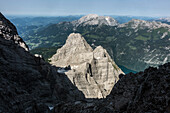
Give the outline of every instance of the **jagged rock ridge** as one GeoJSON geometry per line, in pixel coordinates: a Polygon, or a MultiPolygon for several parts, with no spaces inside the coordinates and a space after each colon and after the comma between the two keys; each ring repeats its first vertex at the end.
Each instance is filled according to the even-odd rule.
{"type": "Polygon", "coordinates": [[[71,66],[71,70],[70,70],[66,72],[65,73],[75,86],[84,93],[86,98],[105,98],[110,92],[114,85],[118,80],[118,75],[124,72],[121,71],[121,70],[115,63],[104,48],[100,46],[97,47],[93,50],[90,46],[85,40],[79,33],[73,33],[68,36],[68,38],[65,44],[62,48],[58,49],[56,54],[50,59],[52,64],[58,67],[66,67],[71,66]]]}

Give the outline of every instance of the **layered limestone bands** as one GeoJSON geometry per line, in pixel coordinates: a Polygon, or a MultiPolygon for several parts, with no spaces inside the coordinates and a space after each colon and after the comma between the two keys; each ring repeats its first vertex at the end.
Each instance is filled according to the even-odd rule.
{"type": "Polygon", "coordinates": [[[58,49],[56,54],[50,59],[52,64],[58,67],[65,67],[69,66],[72,68],[66,72],[65,73],[74,85],[77,86],[79,90],[81,90],[84,94],[86,98],[105,98],[110,92],[114,85],[118,80],[118,75],[124,72],[121,71],[121,70],[115,63],[104,48],[100,46],[97,47],[93,50],[90,46],[80,34],[76,33],[71,33],[66,41],[66,43],[62,48],[58,49]]]}

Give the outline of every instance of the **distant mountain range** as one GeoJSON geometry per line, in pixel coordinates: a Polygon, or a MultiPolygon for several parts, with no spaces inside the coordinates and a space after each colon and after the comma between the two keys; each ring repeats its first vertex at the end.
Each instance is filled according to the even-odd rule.
{"type": "Polygon", "coordinates": [[[168,24],[157,22],[156,19],[151,18],[147,18],[149,21],[134,19],[126,23],[120,24],[119,25],[118,21],[110,17],[107,17],[95,15],[88,15],[83,17],[78,20],[76,20],[69,22],[61,22],[56,24],[46,25],[36,28],[30,28],[30,32],[23,34],[23,38],[31,49],[37,49],[32,51],[34,53],[38,52],[45,56],[49,56],[44,58],[47,59],[55,53],[55,48],[61,47],[65,42],[66,38],[69,34],[73,32],[82,34],[90,45],[94,48],[99,45],[101,45],[106,49],[117,64],[123,66],[132,70],[139,71],[143,70],[149,66],[157,66],[164,63],[170,61],[169,39],[170,35],[170,28],[168,24]],[[44,51],[44,47],[51,51],[50,55],[48,51],[41,52],[42,48],[44,51]],[[156,21],[151,21],[152,19],[156,21]]]}
{"type": "MultiPolygon", "coordinates": [[[[70,34],[64,46],[60,49],[58,49],[56,54],[51,58],[53,66],[50,63],[44,61],[41,55],[35,55],[31,54],[27,45],[18,34],[15,26],[0,13],[0,112],[3,113],[169,113],[170,111],[170,91],[169,93],[170,85],[170,63],[167,63],[156,68],[151,67],[144,70],[144,72],[135,73],[131,73],[124,75],[120,69],[111,58],[105,49],[100,45],[93,50],[80,33],[74,33],[70,34]],[[55,67],[60,66],[62,67],[55,67]]],[[[104,25],[99,26],[97,25],[98,29],[104,25]]],[[[95,30],[91,25],[90,29],[95,30]]],[[[105,22],[103,19],[100,23],[105,22]]],[[[113,26],[117,29],[119,27],[113,26]]]]}
{"type": "Polygon", "coordinates": [[[120,24],[129,22],[130,21],[133,19],[136,19],[150,21],[151,20],[152,21],[160,18],[158,17],[154,17],[140,16],[122,16],[110,15],[110,17],[112,17],[120,23],[120,24]]]}

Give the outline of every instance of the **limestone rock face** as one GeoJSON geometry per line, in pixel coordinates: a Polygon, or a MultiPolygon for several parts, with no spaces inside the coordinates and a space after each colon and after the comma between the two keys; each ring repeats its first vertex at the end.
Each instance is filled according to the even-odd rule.
{"type": "Polygon", "coordinates": [[[56,54],[50,59],[52,64],[58,67],[66,67],[70,66],[72,70],[69,70],[65,73],[75,86],[77,86],[79,90],[81,90],[84,94],[86,98],[105,98],[110,92],[114,85],[118,80],[118,75],[124,72],[121,71],[121,70],[115,63],[104,48],[100,46],[97,47],[93,50],[90,46],[80,34],[76,33],[71,33],[73,34],[70,34],[65,44],[62,48],[58,49],[56,54]]]}
{"type": "Polygon", "coordinates": [[[71,33],[66,41],[66,44],[61,48],[57,50],[57,54],[53,55],[53,57],[51,59],[52,62],[51,63],[58,67],[64,67],[69,65],[73,65],[72,66],[80,64],[82,62],[89,62],[89,57],[93,57],[92,52],[93,50],[92,49],[90,46],[80,34],[75,34],[73,33],[72,35],[71,33]],[[91,54],[88,53],[90,53],[91,51],[91,54]]]}

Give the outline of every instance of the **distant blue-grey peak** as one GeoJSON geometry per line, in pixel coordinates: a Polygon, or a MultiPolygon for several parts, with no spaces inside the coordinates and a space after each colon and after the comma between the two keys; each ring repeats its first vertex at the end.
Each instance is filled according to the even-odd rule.
{"type": "Polygon", "coordinates": [[[170,29],[170,25],[168,25],[168,24],[155,21],[150,21],[152,22],[143,20],[136,19],[132,19],[132,20],[126,23],[118,25],[120,26],[118,27],[129,27],[134,29],[138,29],[138,28],[142,29],[146,29],[146,28],[150,29],[154,29],[163,28],[161,27],[165,28],[170,29]]]}
{"type": "Polygon", "coordinates": [[[100,16],[96,14],[90,14],[85,16],[84,16],[78,20],[76,21],[71,22],[76,26],[80,26],[80,25],[84,26],[89,25],[101,25],[116,26],[120,24],[113,18],[108,16],[100,16]]]}

